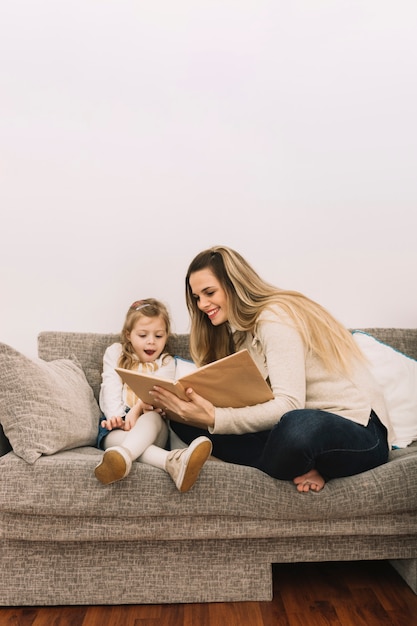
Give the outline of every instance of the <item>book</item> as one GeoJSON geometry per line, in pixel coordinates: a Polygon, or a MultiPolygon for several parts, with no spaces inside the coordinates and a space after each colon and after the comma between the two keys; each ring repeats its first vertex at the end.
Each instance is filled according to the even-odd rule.
{"type": "Polygon", "coordinates": [[[185,391],[190,388],[217,407],[227,407],[238,408],[263,403],[274,398],[268,383],[263,378],[247,349],[238,352],[198,368],[176,380],[172,380],[160,377],[156,374],[147,374],[120,368],[115,368],[123,380],[141,400],[157,406],[154,399],[150,399],[149,393],[155,385],[162,387],[176,394],[180,399],[188,401],[185,391]]]}

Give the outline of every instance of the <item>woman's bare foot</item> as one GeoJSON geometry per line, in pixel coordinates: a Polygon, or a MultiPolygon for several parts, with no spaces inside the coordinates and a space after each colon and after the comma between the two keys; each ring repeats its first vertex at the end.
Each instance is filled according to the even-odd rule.
{"type": "Polygon", "coordinates": [[[325,486],[325,481],[321,475],[319,474],[317,470],[313,469],[312,470],[301,476],[294,478],[293,481],[297,488],[298,492],[307,492],[311,490],[317,492],[321,490],[325,486]]]}

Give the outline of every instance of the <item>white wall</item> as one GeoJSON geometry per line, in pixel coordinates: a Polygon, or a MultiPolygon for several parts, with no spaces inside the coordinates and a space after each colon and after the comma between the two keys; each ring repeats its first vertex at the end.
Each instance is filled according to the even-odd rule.
{"type": "Polygon", "coordinates": [[[282,287],[297,289],[320,301],[348,326],[417,326],[416,272],[417,142],[417,3],[413,0],[151,0],[3,0],[0,7],[0,298],[0,340],[31,356],[36,355],[36,336],[40,330],[118,332],[130,301],[154,295],[169,304],[177,333],[189,330],[182,286],[188,263],[199,250],[214,244],[227,244],[241,251],[264,277],[282,287]]]}

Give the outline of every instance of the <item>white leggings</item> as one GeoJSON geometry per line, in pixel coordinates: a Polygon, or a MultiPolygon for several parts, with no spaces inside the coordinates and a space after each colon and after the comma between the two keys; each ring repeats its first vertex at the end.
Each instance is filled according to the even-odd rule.
{"type": "Polygon", "coordinates": [[[121,446],[129,451],[133,462],[136,458],[141,462],[157,467],[164,470],[168,453],[164,448],[168,439],[168,426],[157,411],[150,411],[141,415],[132,429],[128,431],[117,429],[110,431],[103,441],[104,449],[115,446],[121,446]]]}

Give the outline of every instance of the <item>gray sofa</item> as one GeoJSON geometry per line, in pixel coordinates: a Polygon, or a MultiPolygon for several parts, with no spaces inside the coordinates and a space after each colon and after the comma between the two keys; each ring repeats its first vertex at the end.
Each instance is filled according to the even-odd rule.
{"type": "MultiPolygon", "coordinates": [[[[33,463],[28,463],[12,451],[2,432],[0,441],[0,605],[21,605],[125,604],[270,600],[272,596],[272,563],[320,561],[388,559],[417,594],[417,441],[405,449],[393,451],[388,464],[357,476],[330,481],[321,493],[298,494],[291,483],[275,480],[256,469],[211,461],[206,464],[196,485],[187,494],[180,494],[165,472],[137,462],[126,480],[105,487],[95,479],[93,471],[102,453],[90,445],[42,456],[33,463]]],[[[118,338],[112,334],[48,332],[40,333],[38,340],[39,356],[47,362],[76,354],[97,399],[101,376],[102,359],[105,348],[118,338]]],[[[376,337],[417,359],[417,329],[367,329],[376,337]]],[[[188,357],[188,335],[178,335],[171,343],[170,352],[188,357]]]]}

